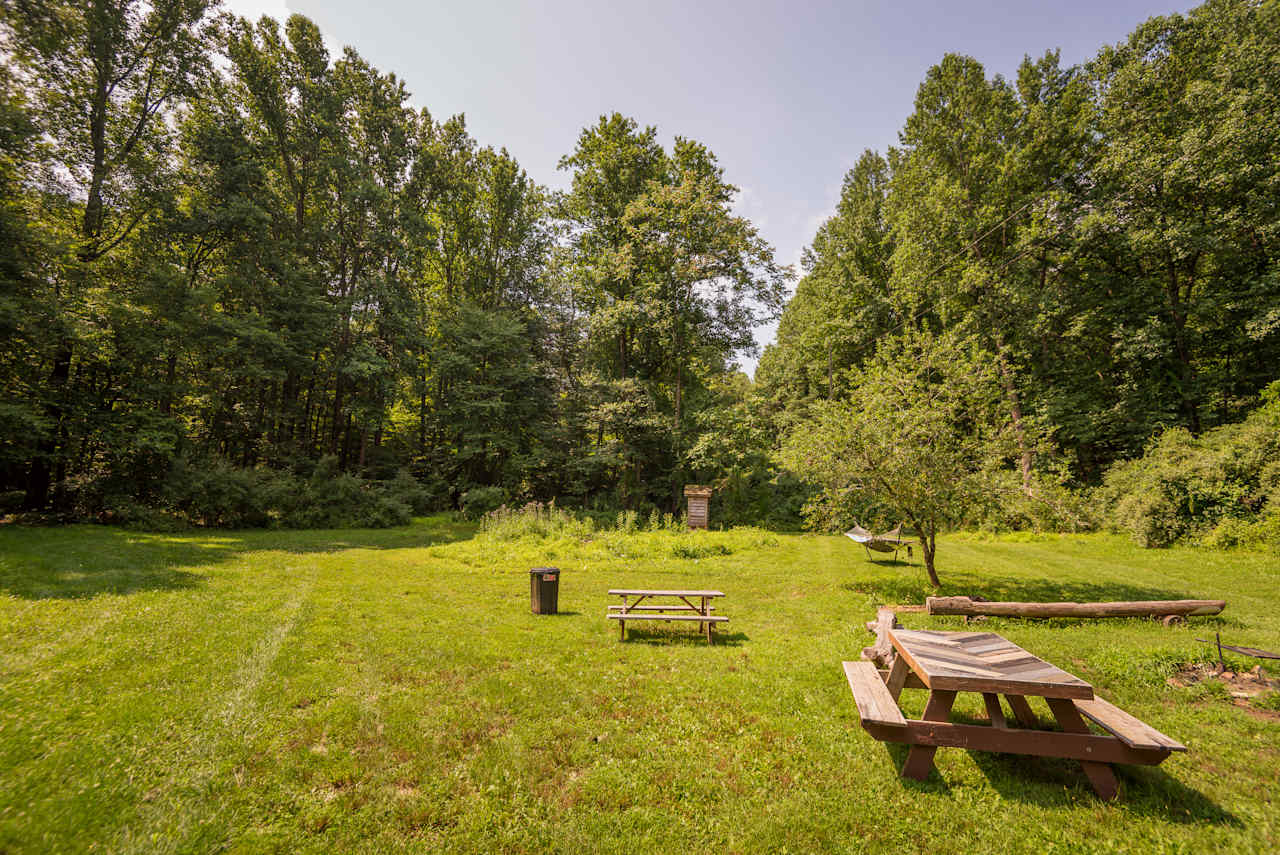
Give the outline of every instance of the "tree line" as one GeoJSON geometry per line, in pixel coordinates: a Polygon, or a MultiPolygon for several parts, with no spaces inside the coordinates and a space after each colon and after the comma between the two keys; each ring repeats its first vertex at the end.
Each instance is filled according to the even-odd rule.
{"type": "Polygon", "coordinates": [[[1280,4],[1247,0],[1212,0],[1186,14],[1153,18],[1082,66],[1063,67],[1056,51],[1022,61],[1013,80],[989,75],[973,58],[950,54],[926,73],[897,145],[884,154],[867,151],[846,176],[837,210],[819,230],[804,259],[805,274],[757,373],[760,397],[783,428],[803,421],[815,401],[858,395],[855,372],[885,341],[914,328],[948,333],[983,348],[1004,394],[1004,415],[1018,447],[1012,464],[1028,488],[1039,474],[1095,485],[1111,463],[1140,454],[1153,435],[1168,427],[1183,427],[1194,433],[1244,418],[1280,367],[1280,154],[1280,4]]]}
{"type": "Polygon", "coordinates": [[[703,414],[734,398],[731,358],[751,345],[752,327],[780,310],[788,277],[754,227],[731,210],[736,191],[706,146],[680,137],[664,147],[656,130],[615,113],[586,128],[559,166],[571,176],[571,190],[555,194],[531,180],[508,150],[479,145],[460,116],[442,119],[412,105],[403,80],[374,68],[350,48],[332,58],[313,22],[301,16],[252,22],[220,13],[210,1],[84,2],[4,2],[4,65],[0,75],[0,278],[0,488],[10,506],[86,516],[175,501],[198,472],[274,471],[311,479],[318,471],[373,481],[410,477],[419,485],[415,503],[438,507],[555,497],[582,504],[673,509],[682,484],[696,472],[693,451],[708,428],[703,414]]]}
{"type": "MultiPolygon", "coordinates": [[[[1025,59],[1012,79],[990,74],[974,58],[949,54],[926,72],[896,147],[863,155],[846,175],[838,206],[807,247],[797,288],[752,224],[732,211],[736,191],[707,147],[614,113],[585,128],[560,163],[570,188],[555,193],[531,180],[508,151],[476,142],[462,117],[439,118],[413,104],[402,80],[372,67],[350,48],[334,58],[308,18],[251,22],[220,13],[210,1],[110,2],[3,1],[0,139],[0,510],[120,519],[147,507],[208,524],[383,524],[429,508],[485,509],[550,498],[578,507],[676,510],[685,481],[714,483],[719,520],[835,526],[906,519],[882,494],[910,495],[917,530],[971,523],[1079,528],[1099,523],[1097,487],[1173,429],[1196,437],[1256,412],[1280,355],[1280,1],[1212,0],[1186,14],[1152,18],[1081,66],[1064,66],[1056,51],[1025,59]],[[760,322],[782,314],[753,382],[733,366],[760,322]]],[[[1255,472],[1235,486],[1169,494],[1266,495],[1255,472]]]]}
{"type": "Polygon", "coordinates": [[[754,395],[782,441],[783,460],[820,490],[807,509],[813,523],[832,527],[856,518],[909,522],[926,542],[925,561],[933,582],[932,533],[953,525],[1082,529],[1104,524],[1138,533],[1141,543],[1167,545],[1170,531],[1200,536],[1230,517],[1239,531],[1272,531],[1280,506],[1270,501],[1280,447],[1269,441],[1211,477],[1144,481],[1133,473],[1174,473],[1186,436],[1262,436],[1266,431],[1213,432],[1255,413],[1250,424],[1273,424],[1273,383],[1280,372],[1280,4],[1269,0],[1211,0],[1187,14],[1152,18],[1081,66],[1064,67],[1056,51],[1022,61],[1013,80],[989,75],[973,58],[949,54],[927,71],[897,145],[884,154],[866,151],[845,177],[840,202],[805,254],[803,276],[781,319],[778,340],[762,357],[754,395]],[[1150,447],[1152,463],[1128,466],[1150,447]]]}

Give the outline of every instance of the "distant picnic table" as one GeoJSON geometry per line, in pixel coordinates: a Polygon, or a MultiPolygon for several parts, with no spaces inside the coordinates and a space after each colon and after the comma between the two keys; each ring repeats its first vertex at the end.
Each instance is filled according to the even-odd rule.
{"type": "Polygon", "coordinates": [[[726,596],[722,591],[714,590],[613,589],[609,589],[608,595],[621,597],[621,604],[608,606],[607,618],[619,621],[620,639],[626,640],[626,622],[637,620],[685,621],[698,622],[700,632],[704,634],[709,644],[713,643],[713,625],[726,622],[730,618],[711,614],[715,609],[712,600],[726,596]]]}
{"type": "Polygon", "coordinates": [[[931,770],[938,746],[1079,760],[1095,792],[1104,799],[1113,799],[1119,791],[1111,763],[1156,765],[1184,746],[1095,695],[1090,685],[994,633],[927,631],[890,629],[889,638],[897,654],[890,671],[879,671],[871,661],[842,663],[864,728],[877,740],[911,745],[901,775],[925,781],[931,770]],[[981,693],[991,726],[960,724],[948,722],[956,695],[963,690],[981,693]],[[897,702],[903,688],[926,688],[931,692],[921,720],[906,720],[897,702]],[[1039,730],[1037,717],[1027,701],[1031,697],[1044,698],[1063,732],[1039,730]],[[1004,694],[1019,726],[1010,726],[998,697],[1004,694]],[[1090,732],[1085,717],[1107,731],[1106,735],[1090,732]]]}

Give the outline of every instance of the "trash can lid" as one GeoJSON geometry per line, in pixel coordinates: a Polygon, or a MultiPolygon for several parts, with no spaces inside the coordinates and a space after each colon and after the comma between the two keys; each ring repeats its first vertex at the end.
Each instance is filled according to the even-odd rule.
{"type": "Polygon", "coordinates": [[[536,567],[528,571],[532,574],[541,574],[556,573],[560,572],[558,567],[536,567]]]}

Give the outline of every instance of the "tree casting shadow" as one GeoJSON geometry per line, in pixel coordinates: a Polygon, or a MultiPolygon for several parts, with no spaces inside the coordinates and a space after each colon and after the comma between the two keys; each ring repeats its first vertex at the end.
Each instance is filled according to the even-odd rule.
{"type": "MultiPolygon", "coordinates": [[[[1072,806],[1082,796],[1095,797],[1082,767],[1076,760],[976,751],[968,751],[969,755],[993,788],[1004,798],[1051,808],[1072,806]]],[[[1121,794],[1117,805],[1129,812],[1179,823],[1209,823],[1242,828],[1243,823],[1237,817],[1197,791],[1186,786],[1159,767],[1121,765],[1112,766],[1121,782],[1121,794]]],[[[946,794],[951,788],[935,766],[925,782],[899,777],[901,784],[908,789],[946,794]]],[[[899,774],[906,760],[910,746],[897,743],[881,743],[899,774]]],[[[986,724],[987,720],[955,715],[953,721],[970,724],[986,724]]],[[[940,748],[938,753],[957,751],[965,749],[940,748]]]]}
{"type": "MultiPolygon", "coordinates": [[[[1080,793],[1093,794],[1080,763],[1074,760],[972,751],[971,755],[975,764],[1002,797],[1048,807],[1068,806],[1080,793]]],[[[1208,823],[1242,828],[1240,819],[1197,791],[1183,784],[1160,767],[1119,765],[1112,766],[1121,784],[1121,792],[1117,805],[1130,812],[1178,823],[1208,823]]]]}
{"type": "Polygon", "coordinates": [[[870,595],[885,603],[908,604],[922,604],[927,596],[960,596],[981,597],[991,601],[1055,602],[1060,601],[1083,602],[1182,599],[1195,597],[1191,592],[1131,583],[1120,579],[1104,582],[961,574],[957,573],[945,578],[941,588],[933,589],[925,579],[898,575],[841,583],[843,590],[870,595]]]}
{"type": "Polygon", "coordinates": [[[9,528],[0,531],[0,591],[25,599],[82,599],[104,594],[126,595],[143,591],[170,591],[196,588],[205,582],[200,569],[216,566],[251,551],[278,550],[298,554],[335,552],[350,549],[422,548],[470,538],[475,527],[442,521],[394,529],[372,530],[270,531],[203,531],[168,534],[138,532],[114,527],[87,525],[41,528],[9,528]]]}

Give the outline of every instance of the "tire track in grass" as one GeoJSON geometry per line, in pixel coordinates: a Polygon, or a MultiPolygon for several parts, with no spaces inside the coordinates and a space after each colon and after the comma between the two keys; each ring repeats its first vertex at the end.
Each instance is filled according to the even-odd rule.
{"type": "Polygon", "coordinates": [[[249,744],[258,728],[260,705],[254,700],[270,669],[279,657],[286,639],[295,629],[313,586],[310,580],[279,608],[275,624],[262,635],[231,678],[231,687],[220,704],[210,705],[209,713],[188,730],[184,748],[173,761],[174,771],[170,777],[151,791],[147,800],[140,804],[134,816],[122,826],[110,851],[151,853],[187,851],[193,834],[216,819],[225,809],[223,802],[208,790],[219,774],[227,756],[227,746],[249,744]]]}

